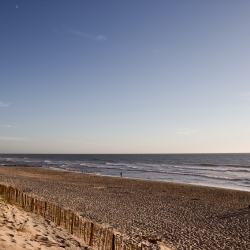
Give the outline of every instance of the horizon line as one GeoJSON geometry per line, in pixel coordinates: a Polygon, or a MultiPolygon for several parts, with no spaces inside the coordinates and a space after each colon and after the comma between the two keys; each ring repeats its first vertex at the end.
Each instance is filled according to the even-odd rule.
{"type": "Polygon", "coordinates": [[[26,154],[33,155],[46,155],[44,154],[50,155],[48,154],[55,155],[64,155],[62,154],[69,155],[161,155],[186,154],[250,154],[250,152],[222,152],[218,153],[212,152],[213,153],[209,152],[211,153],[0,153],[0,155],[13,155],[17,154],[22,155],[26,154]]]}

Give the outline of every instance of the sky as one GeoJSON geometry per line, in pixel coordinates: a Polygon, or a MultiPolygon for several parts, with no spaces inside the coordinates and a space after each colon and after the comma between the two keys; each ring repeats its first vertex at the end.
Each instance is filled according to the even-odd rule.
{"type": "Polygon", "coordinates": [[[35,0],[2,0],[0,6],[0,153],[163,153],[250,153],[250,0],[223,0],[176,0],[128,0],[124,1],[82,0],[35,0]]]}

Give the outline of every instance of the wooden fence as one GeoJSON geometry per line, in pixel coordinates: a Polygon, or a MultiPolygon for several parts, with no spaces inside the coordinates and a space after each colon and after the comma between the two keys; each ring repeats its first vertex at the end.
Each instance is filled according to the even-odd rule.
{"type": "Polygon", "coordinates": [[[0,184],[0,194],[6,199],[10,201],[14,202],[18,204],[24,209],[39,215],[53,222],[58,226],[65,228],[69,233],[74,235],[81,239],[83,239],[87,246],[97,250],[159,250],[162,248],[156,244],[152,244],[139,238],[134,238],[117,232],[111,227],[105,226],[81,216],[76,212],[59,206],[55,204],[45,201],[39,200],[31,196],[24,193],[20,190],[16,188],[0,184]]]}

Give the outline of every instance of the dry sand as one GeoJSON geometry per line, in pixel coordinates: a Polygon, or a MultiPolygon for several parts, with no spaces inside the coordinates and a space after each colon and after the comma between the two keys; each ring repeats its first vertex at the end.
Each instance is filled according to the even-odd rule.
{"type": "Polygon", "coordinates": [[[33,196],[53,202],[67,208],[71,208],[79,212],[83,216],[101,223],[107,223],[119,231],[132,235],[141,235],[145,238],[152,239],[157,236],[174,249],[238,249],[245,250],[250,249],[250,208],[250,192],[239,191],[183,184],[140,180],[115,177],[109,177],[87,174],[67,172],[37,167],[14,167],[0,167],[0,182],[20,189],[33,196]]]}
{"type": "Polygon", "coordinates": [[[69,234],[64,230],[55,226],[55,224],[43,219],[43,218],[25,211],[17,207],[7,203],[0,198],[0,249],[3,250],[46,250],[44,249],[57,250],[61,249],[74,250],[87,249],[81,241],[75,237],[69,234]]]}

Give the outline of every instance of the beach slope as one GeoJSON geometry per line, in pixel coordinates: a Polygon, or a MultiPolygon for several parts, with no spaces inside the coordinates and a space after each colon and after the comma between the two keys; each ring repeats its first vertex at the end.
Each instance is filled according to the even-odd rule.
{"type": "Polygon", "coordinates": [[[17,207],[7,203],[0,197],[0,249],[17,250],[32,250],[36,249],[45,250],[45,249],[56,250],[62,249],[73,250],[88,249],[80,239],[78,239],[72,235],[69,235],[66,231],[61,228],[55,226],[55,224],[48,221],[39,216],[25,211],[17,207]]]}
{"type": "Polygon", "coordinates": [[[81,173],[66,172],[38,167],[4,167],[0,167],[0,182],[18,188],[35,197],[56,203],[66,208],[70,208],[79,212],[82,216],[101,223],[107,223],[119,231],[134,236],[139,236],[150,241],[158,240],[164,242],[173,249],[250,249],[250,211],[248,207],[250,203],[250,192],[246,192],[233,190],[174,183],[151,181],[94,175],[81,173]]]}

